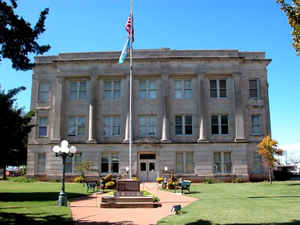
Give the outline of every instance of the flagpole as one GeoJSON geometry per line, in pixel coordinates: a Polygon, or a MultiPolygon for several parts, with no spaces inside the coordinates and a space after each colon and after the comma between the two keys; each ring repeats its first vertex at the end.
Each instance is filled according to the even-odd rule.
{"type": "Polygon", "coordinates": [[[130,86],[129,107],[129,177],[131,180],[132,176],[132,155],[131,157],[132,149],[132,140],[133,142],[132,133],[132,108],[133,102],[132,95],[133,77],[133,53],[132,46],[133,28],[133,0],[130,0],[130,16],[131,20],[130,33],[130,86]]]}

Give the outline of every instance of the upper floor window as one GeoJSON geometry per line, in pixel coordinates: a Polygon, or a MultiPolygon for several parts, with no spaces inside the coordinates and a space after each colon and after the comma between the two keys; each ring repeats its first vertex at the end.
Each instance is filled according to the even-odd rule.
{"type": "Polygon", "coordinates": [[[192,116],[190,115],[179,115],[175,116],[175,135],[192,135],[192,116]]]}
{"type": "Polygon", "coordinates": [[[50,84],[48,83],[40,83],[39,90],[39,102],[44,103],[48,103],[49,101],[49,100],[50,84]]]}
{"type": "Polygon", "coordinates": [[[70,86],[70,99],[73,100],[86,100],[87,98],[87,81],[71,81],[70,86]]]}
{"type": "Polygon", "coordinates": [[[152,137],[157,135],[157,117],[155,116],[140,116],[139,119],[139,133],[140,137],[152,137]]]}
{"type": "Polygon", "coordinates": [[[43,173],[45,172],[46,164],[46,153],[37,153],[37,173],[43,173]]]}
{"type": "Polygon", "coordinates": [[[261,122],[260,115],[252,115],[251,118],[251,134],[257,136],[261,135],[262,134],[261,129],[261,122]]]}
{"type": "Polygon", "coordinates": [[[226,80],[210,80],[210,97],[227,97],[227,87],[226,80]]]}
{"type": "Polygon", "coordinates": [[[118,80],[106,80],[108,81],[104,81],[104,99],[107,100],[111,100],[120,99],[120,81],[118,80]]]}
{"type": "Polygon", "coordinates": [[[176,152],[176,173],[193,173],[194,171],[194,159],[193,152],[176,152]]]}
{"type": "Polygon", "coordinates": [[[73,116],[68,118],[68,136],[83,136],[85,135],[86,125],[86,119],[85,117],[73,116]]]}
{"type": "Polygon", "coordinates": [[[214,152],[213,155],[214,164],[213,167],[213,173],[232,173],[232,167],[231,156],[231,152],[214,152]]]}
{"type": "Polygon", "coordinates": [[[41,137],[47,137],[48,133],[47,135],[47,132],[48,118],[46,117],[39,117],[38,128],[38,136],[41,137]]]}
{"type": "Polygon", "coordinates": [[[229,131],[228,124],[228,116],[226,115],[212,115],[211,118],[211,130],[212,134],[228,134],[228,129],[229,131]]]}
{"type": "Polygon", "coordinates": [[[156,92],[157,94],[156,80],[140,80],[139,83],[139,95],[141,99],[155,99],[157,96],[156,92]]]}
{"type": "Polygon", "coordinates": [[[249,97],[252,98],[258,98],[259,96],[259,80],[255,79],[251,80],[249,80],[249,97]]]}
{"type": "Polygon", "coordinates": [[[104,117],[104,136],[119,136],[120,134],[120,116],[108,116],[104,117]]]}
{"type": "Polygon", "coordinates": [[[70,157],[68,156],[66,157],[65,168],[65,172],[67,173],[71,173],[78,172],[77,169],[77,168],[80,164],[81,160],[81,154],[75,154],[74,157],[70,157]]]}
{"type": "Polygon", "coordinates": [[[119,154],[117,153],[102,153],[101,160],[101,173],[119,173],[119,154]]]}
{"type": "Polygon", "coordinates": [[[192,81],[190,80],[175,80],[175,98],[178,99],[187,99],[192,98],[192,81]]]}

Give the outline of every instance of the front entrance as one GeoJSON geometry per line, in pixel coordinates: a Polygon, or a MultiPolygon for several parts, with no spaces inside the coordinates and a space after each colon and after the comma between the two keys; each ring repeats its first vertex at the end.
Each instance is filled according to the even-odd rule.
{"type": "Polygon", "coordinates": [[[155,153],[140,153],[139,158],[139,180],[143,182],[151,182],[156,180],[158,174],[157,174],[156,155],[155,153]]]}

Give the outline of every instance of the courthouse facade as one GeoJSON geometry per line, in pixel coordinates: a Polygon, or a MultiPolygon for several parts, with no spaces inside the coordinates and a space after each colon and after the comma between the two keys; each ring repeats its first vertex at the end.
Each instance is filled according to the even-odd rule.
{"type": "MultiPolygon", "coordinates": [[[[157,177],[163,175],[165,169],[169,172],[173,170],[176,176],[187,177],[197,181],[213,177],[222,179],[239,178],[246,180],[264,177],[264,168],[260,157],[256,152],[256,146],[266,134],[270,134],[270,123],[267,72],[267,66],[271,60],[265,58],[264,52],[241,52],[237,50],[173,50],[165,49],[134,50],[133,113],[133,130],[132,173],[143,181],[153,181],[157,177]]],[[[93,161],[93,170],[89,172],[89,176],[101,176],[111,173],[117,176],[126,176],[126,169],[129,165],[128,141],[129,137],[129,66],[127,61],[123,64],[118,64],[119,52],[90,52],[86,53],[66,53],[55,56],[40,56],[35,58],[36,65],[33,70],[32,83],[31,109],[37,111],[33,121],[36,126],[32,131],[29,139],[28,152],[27,175],[49,179],[55,179],[61,176],[61,158],[57,158],[52,151],[53,146],[65,139],[77,147],[78,153],[72,158],[67,159],[66,174],[69,178],[77,176],[76,165],[81,161],[93,161]]]]}

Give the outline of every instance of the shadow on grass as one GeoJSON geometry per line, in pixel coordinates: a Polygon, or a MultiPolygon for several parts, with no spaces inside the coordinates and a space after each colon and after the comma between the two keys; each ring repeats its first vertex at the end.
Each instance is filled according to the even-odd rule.
{"type": "Polygon", "coordinates": [[[0,225],[24,225],[22,224],[29,225],[52,225],[54,224],[73,225],[73,222],[71,218],[65,218],[61,216],[50,216],[34,215],[30,216],[30,214],[25,214],[27,215],[22,214],[12,213],[0,213],[0,225]]]}
{"type": "MultiPolygon", "coordinates": [[[[15,193],[4,192],[0,193],[0,202],[15,202],[34,201],[54,201],[58,199],[59,192],[41,192],[15,193]]],[[[69,200],[75,198],[77,198],[85,196],[88,198],[86,195],[77,193],[67,193],[67,197],[69,200]]]]}
{"type": "Polygon", "coordinates": [[[257,199],[272,198],[300,198],[300,196],[257,196],[253,197],[247,197],[253,199],[257,199]]]}
{"type": "MultiPolygon", "coordinates": [[[[299,225],[300,223],[300,221],[299,220],[296,220],[289,222],[275,223],[277,222],[273,223],[275,222],[269,223],[235,223],[225,224],[228,225],[299,225]]],[[[219,224],[211,223],[210,221],[204,220],[197,220],[197,221],[185,224],[188,225],[221,225],[219,224]]]]}

